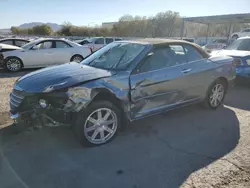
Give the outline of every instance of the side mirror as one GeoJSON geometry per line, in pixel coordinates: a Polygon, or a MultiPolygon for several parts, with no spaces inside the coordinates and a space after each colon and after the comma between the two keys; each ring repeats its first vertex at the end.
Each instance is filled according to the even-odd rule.
{"type": "Polygon", "coordinates": [[[32,47],[31,50],[38,50],[39,49],[37,45],[36,45],[32,47]]]}
{"type": "Polygon", "coordinates": [[[148,60],[152,55],[155,55],[153,54],[155,53],[151,52],[147,54],[140,63],[139,67],[137,68],[135,72],[138,73],[140,72],[141,68],[148,60]]]}

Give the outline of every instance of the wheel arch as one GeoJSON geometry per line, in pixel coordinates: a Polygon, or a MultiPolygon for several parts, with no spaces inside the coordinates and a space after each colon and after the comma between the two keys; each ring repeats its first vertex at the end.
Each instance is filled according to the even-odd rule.
{"type": "Polygon", "coordinates": [[[75,56],[81,56],[83,60],[84,59],[86,59],[80,54],[77,53],[73,55],[72,56],[70,59],[71,62],[75,56]]]}
{"type": "Polygon", "coordinates": [[[235,37],[239,38],[239,34],[237,33],[236,33],[232,35],[232,39],[235,35],[235,37]]]}
{"type": "Polygon", "coordinates": [[[226,88],[226,92],[227,92],[228,86],[229,85],[228,81],[226,77],[221,76],[215,79],[215,80],[210,83],[206,91],[205,96],[206,98],[208,96],[210,88],[217,82],[215,81],[223,81],[225,84],[226,88]]]}
{"type": "Polygon", "coordinates": [[[97,89],[95,89],[94,93],[95,93],[92,100],[91,100],[90,104],[95,101],[99,101],[102,100],[111,102],[113,104],[123,112],[124,112],[124,105],[122,101],[122,100],[117,97],[107,89],[103,88],[97,89]]]}
{"type": "Polygon", "coordinates": [[[219,77],[214,81],[216,82],[218,80],[223,81],[225,84],[226,89],[225,87],[226,91],[228,90],[228,85],[229,85],[228,81],[226,77],[219,77]]]}

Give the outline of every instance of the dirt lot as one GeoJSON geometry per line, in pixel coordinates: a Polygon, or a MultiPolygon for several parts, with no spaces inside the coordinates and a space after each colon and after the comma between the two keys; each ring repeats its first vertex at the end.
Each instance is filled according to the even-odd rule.
{"type": "MultiPolygon", "coordinates": [[[[236,87],[229,92],[226,98],[224,106],[215,111],[205,110],[198,106],[192,106],[172,111],[166,114],[134,122],[129,128],[110,143],[100,147],[90,148],[83,148],[76,142],[70,129],[65,127],[17,131],[14,125],[0,129],[0,188],[7,188],[45,188],[91,187],[116,188],[137,188],[168,187],[173,188],[178,187],[189,188],[200,187],[204,188],[245,187],[250,187],[250,99],[250,89],[245,87],[236,87]]],[[[8,105],[8,97],[15,79],[27,72],[22,72],[14,75],[0,72],[0,124],[10,125],[7,115],[8,105]]]]}

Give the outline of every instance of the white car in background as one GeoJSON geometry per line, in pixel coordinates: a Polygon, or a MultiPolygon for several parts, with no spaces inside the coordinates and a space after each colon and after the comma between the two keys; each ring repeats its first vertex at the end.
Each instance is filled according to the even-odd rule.
{"type": "Polygon", "coordinates": [[[115,41],[121,41],[122,39],[123,38],[113,37],[93,37],[91,38],[87,38],[82,40],[78,40],[77,43],[81,45],[90,47],[93,53],[94,52],[98,50],[104,46],[115,41]]]}
{"type": "Polygon", "coordinates": [[[12,45],[4,44],[0,43],[0,53],[3,52],[5,52],[14,50],[21,49],[19,47],[12,45]]]}
{"type": "Polygon", "coordinates": [[[242,30],[243,31],[233,33],[231,36],[231,40],[233,40],[233,41],[241,37],[243,37],[250,36],[250,28],[249,28],[242,30]]]}
{"type": "Polygon", "coordinates": [[[22,68],[34,68],[43,67],[62,64],[70,61],[81,62],[83,59],[91,54],[91,50],[89,47],[85,47],[73,42],[68,40],[58,39],[37,39],[27,44],[16,50],[12,51],[3,52],[0,60],[0,64],[2,60],[3,67],[8,70],[13,72],[18,71],[22,68]]]}

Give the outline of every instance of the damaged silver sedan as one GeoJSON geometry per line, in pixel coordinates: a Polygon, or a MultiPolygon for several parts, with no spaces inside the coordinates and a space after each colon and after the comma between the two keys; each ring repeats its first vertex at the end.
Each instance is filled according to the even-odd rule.
{"type": "Polygon", "coordinates": [[[176,40],[172,40],[144,39],[146,40],[126,41],[119,41],[111,43],[91,55],[80,63],[71,62],[71,63],[46,68],[33,72],[22,77],[15,83],[14,88],[10,96],[10,113],[12,118],[17,122],[25,121],[29,122],[33,125],[52,125],[68,124],[72,125],[75,134],[80,143],[84,145],[100,145],[106,143],[115,137],[119,130],[129,122],[152,115],[160,113],[190,104],[202,102],[208,108],[215,109],[222,104],[228,88],[235,77],[235,68],[232,57],[211,57],[198,46],[188,42],[176,40]]]}

